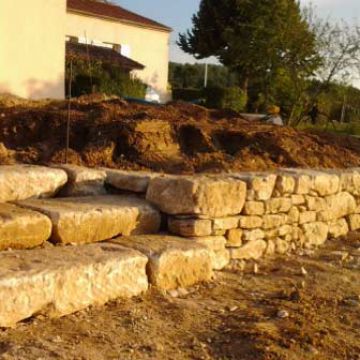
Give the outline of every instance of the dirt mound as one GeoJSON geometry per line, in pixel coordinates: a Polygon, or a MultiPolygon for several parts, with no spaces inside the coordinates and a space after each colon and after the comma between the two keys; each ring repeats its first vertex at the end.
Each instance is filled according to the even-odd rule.
{"type": "MultiPolygon", "coordinates": [[[[69,162],[91,166],[104,166],[133,169],[147,169],[175,173],[209,172],[251,170],[266,170],[281,167],[308,167],[339,168],[360,165],[360,140],[354,137],[338,136],[322,133],[301,132],[289,127],[280,127],[244,119],[234,112],[210,110],[199,106],[182,103],[172,103],[166,106],[151,106],[128,103],[121,99],[114,97],[107,98],[101,95],[94,95],[73,100],[71,104],[71,126],[69,162]]],[[[1,151],[0,162],[4,164],[15,162],[36,163],[65,162],[66,126],[69,106],[66,101],[46,102],[31,102],[31,106],[25,102],[10,106],[0,105],[0,135],[1,151]]]]}

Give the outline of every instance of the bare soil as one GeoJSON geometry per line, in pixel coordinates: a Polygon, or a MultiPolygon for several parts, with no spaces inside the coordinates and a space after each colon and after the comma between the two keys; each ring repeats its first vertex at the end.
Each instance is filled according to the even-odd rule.
{"type": "MultiPolygon", "coordinates": [[[[182,103],[175,103],[165,106],[151,106],[131,104],[117,98],[105,98],[101,94],[75,99],[71,102],[70,147],[68,162],[90,166],[104,166],[129,169],[148,169],[173,173],[209,172],[276,169],[280,167],[341,168],[360,165],[360,139],[348,136],[339,136],[326,133],[314,133],[299,131],[289,127],[281,127],[245,120],[236,112],[210,110],[194,105],[182,103]]],[[[68,112],[68,102],[54,101],[30,102],[15,98],[0,98],[0,164],[9,164],[18,162],[44,164],[53,162],[60,163],[65,161],[66,127],[68,112]]]]}
{"type": "Polygon", "coordinates": [[[244,272],[233,268],[217,273],[214,282],[187,289],[188,293],[174,297],[153,289],[141,297],[113,302],[104,307],[96,307],[59,319],[33,318],[15,328],[0,331],[0,359],[30,360],[35,359],[79,359],[90,360],[113,359],[170,359],[174,360],[195,359],[217,359],[221,360],[306,359],[360,359],[360,234],[351,234],[347,239],[330,241],[321,249],[284,257],[279,256],[261,261],[257,275],[253,270],[253,264],[248,264],[244,272]]]}

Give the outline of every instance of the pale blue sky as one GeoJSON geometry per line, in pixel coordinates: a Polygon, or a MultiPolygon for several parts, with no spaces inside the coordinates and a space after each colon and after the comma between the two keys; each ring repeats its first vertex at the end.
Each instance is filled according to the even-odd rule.
{"type": "MultiPolygon", "coordinates": [[[[171,48],[170,57],[172,61],[183,62],[192,62],[195,60],[192,57],[185,54],[176,46],[175,42],[179,33],[184,31],[191,26],[191,16],[199,9],[200,0],[115,0],[113,1],[128,9],[144,15],[160,22],[173,28],[174,30],[171,41],[171,48]]],[[[320,15],[326,17],[330,16],[336,18],[343,18],[348,21],[352,21],[356,19],[360,20],[360,0],[300,0],[304,4],[312,3],[317,9],[320,15]]]]}

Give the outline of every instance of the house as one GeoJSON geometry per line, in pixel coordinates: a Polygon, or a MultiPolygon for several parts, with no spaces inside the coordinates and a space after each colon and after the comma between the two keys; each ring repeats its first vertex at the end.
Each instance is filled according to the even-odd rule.
{"type": "Polygon", "coordinates": [[[97,59],[117,63],[149,85],[160,94],[162,101],[167,99],[170,28],[157,22],[129,11],[119,6],[100,1],[90,0],[0,0],[0,92],[8,92],[26,98],[65,98],[65,57],[80,56],[86,57],[89,61],[97,59]]]}

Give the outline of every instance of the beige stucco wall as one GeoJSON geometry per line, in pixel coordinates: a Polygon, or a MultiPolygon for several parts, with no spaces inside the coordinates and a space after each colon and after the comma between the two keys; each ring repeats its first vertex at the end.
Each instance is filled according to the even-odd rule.
{"type": "Polygon", "coordinates": [[[36,99],[49,97],[54,98],[64,98],[64,70],[65,48],[64,42],[65,32],[66,0],[0,0],[0,92],[9,92],[19,96],[36,99]]]}
{"type": "Polygon", "coordinates": [[[144,70],[135,72],[136,76],[156,89],[161,95],[163,101],[167,99],[168,95],[167,91],[168,79],[169,45],[169,32],[151,29],[110,20],[98,18],[90,16],[76,14],[68,12],[66,22],[66,35],[84,38],[86,33],[86,38],[88,42],[95,41],[129,45],[131,49],[131,53],[130,57],[146,66],[144,70]]]}

